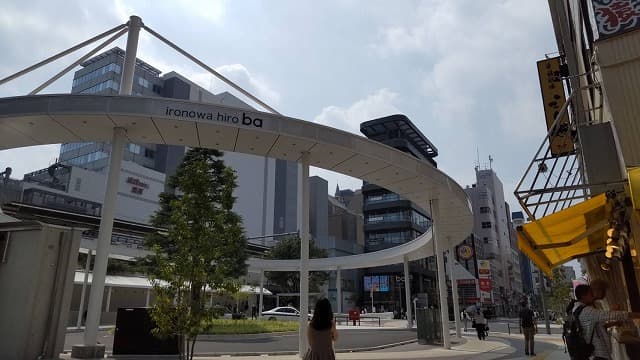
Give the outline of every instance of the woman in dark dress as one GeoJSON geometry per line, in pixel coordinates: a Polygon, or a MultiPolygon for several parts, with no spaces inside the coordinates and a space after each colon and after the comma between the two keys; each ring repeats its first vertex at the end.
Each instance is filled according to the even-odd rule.
{"type": "Polygon", "coordinates": [[[307,336],[309,347],[303,359],[306,360],[335,360],[335,354],[333,346],[333,342],[337,340],[336,324],[334,320],[331,305],[328,299],[324,298],[319,300],[316,304],[312,319],[309,323],[307,329],[307,336]]]}

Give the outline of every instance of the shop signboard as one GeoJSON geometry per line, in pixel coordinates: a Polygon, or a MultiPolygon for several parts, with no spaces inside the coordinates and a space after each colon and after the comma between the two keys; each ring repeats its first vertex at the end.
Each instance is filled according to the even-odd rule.
{"type": "Polygon", "coordinates": [[[487,260],[478,260],[478,270],[479,276],[480,278],[485,277],[490,277],[491,275],[491,266],[489,261],[487,260]]]}
{"type": "Polygon", "coordinates": [[[458,247],[458,255],[460,259],[465,260],[470,260],[473,256],[473,250],[470,246],[466,245],[462,245],[458,247]]]}
{"type": "MultiPolygon", "coordinates": [[[[538,71],[542,97],[547,129],[550,130],[566,101],[564,85],[561,75],[561,66],[560,57],[555,57],[542,60],[537,62],[538,71]]],[[[569,154],[574,151],[573,141],[570,129],[568,114],[569,113],[565,112],[550,137],[550,143],[551,153],[553,157],[569,154]]]]}
{"type": "Polygon", "coordinates": [[[478,289],[480,290],[480,294],[481,302],[491,301],[491,292],[492,288],[491,275],[491,266],[490,261],[486,260],[478,260],[478,289]]]}
{"type": "Polygon", "coordinates": [[[599,39],[604,39],[616,36],[632,30],[640,28],[640,0],[592,0],[594,15],[599,36],[599,39]]]}
{"type": "Polygon", "coordinates": [[[479,280],[479,287],[481,291],[485,292],[489,292],[492,290],[491,279],[487,278],[482,278],[480,279],[479,280]]]}

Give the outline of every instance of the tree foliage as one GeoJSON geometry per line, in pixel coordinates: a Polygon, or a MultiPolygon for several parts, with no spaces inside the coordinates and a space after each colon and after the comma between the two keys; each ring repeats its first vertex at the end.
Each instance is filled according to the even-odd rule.
{"type": "MultiPolygon", "coordinates": [[[[267,259],[300,259],[301,242],[299,236],[294,235],[285,237],[265,255],[267,259]]],[[[300,291],[299,282],[299,272],[265,272],[265,276],[269,279],[271,283],[278,287],[280,292],[289,293],[296,293],[300,291]]],[[[314,272],[309,272],[309,290],[316,293],[322,285],[330,278],[326,272],[314,272]]],[[[314,241],[310,238],[309,245],[309,258],[322,258],[327,257],[327,251],[316,246],[314,241]]]]}
{"type": "Polygon", "coordinates": [[[168,185],[175,190],[175,194],[163,193],[160,198],[160,208],[152,219],[152,224],[167,230],[148,237],[147,244],[155,253],[144,259],[145,269],[152,279],[156,299],[151,315],[156,324],[155,334],[162,337],[178,336],[181,358],[191,359],[196,338],[202,331],[205,321],[215,315],[212,310],[204,308],[207,302],[206,289],[223,289],[229,292],[237,292],[239,285],[235,279],[247,273],[246,240],[243,236],[242,220],[232,209],[235,199],[232,194],[236,186],[236,176],[233,170],[225,166],[219,157],[223,154],[216,150],[195,148],[189,151],[174,175],[169,180],[168,185]]]}
{"type": "Polygon", "coordinates": [[[549,310],[553,311],[557,314],[565,315],[565,309],[571,298],[572,289],[571,280],[566,278],[563,271],[561,271],[561,267],[557,267],[552,270],[551,288],[550,292],[546,293],[545,296],[546,301],[549,310]]]}

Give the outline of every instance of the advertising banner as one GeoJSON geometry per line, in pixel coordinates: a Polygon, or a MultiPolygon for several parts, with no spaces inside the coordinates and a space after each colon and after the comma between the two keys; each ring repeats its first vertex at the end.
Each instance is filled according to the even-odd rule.
{"type": "Polygon", "coordinates": [[[640,0],[592,0],[596,24],[598,29],[599,39],[605,39],[611,37],[636,29],[640,28],[640,0]]]}
{"type": "Polygon", "coordinates": [[[478,286],[480,293],[481,302],[490,302],[491,300],[492,281],[491,280],[491,266],[490,261],[486,260],[478,260],[478,286]]]}

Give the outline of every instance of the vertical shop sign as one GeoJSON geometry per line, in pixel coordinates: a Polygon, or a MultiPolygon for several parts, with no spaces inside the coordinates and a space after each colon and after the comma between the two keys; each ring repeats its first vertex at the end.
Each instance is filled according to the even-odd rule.
{"type": "MultiPolygon", "coordinates": [[[[564,85],[561,76],[561,69],[560,57],[542,60],[537,62],[538,71],[543,103],[547,129],[550,130],[566,101],[564,85]]],[[[550,143],[551,153],[554,157],[572,153],[574,149],[570,128],[568,113],[565,112],[550,137],[550,143]]]]}

